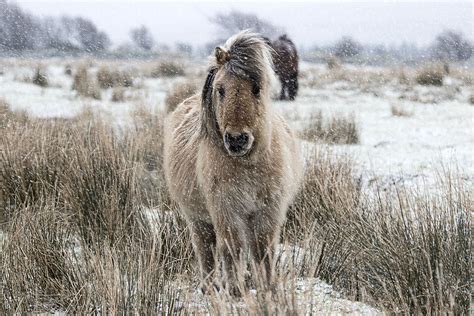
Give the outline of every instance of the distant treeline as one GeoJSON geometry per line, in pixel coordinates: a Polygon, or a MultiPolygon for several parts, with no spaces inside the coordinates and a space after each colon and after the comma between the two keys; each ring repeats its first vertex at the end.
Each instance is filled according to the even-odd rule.
{"type": "Polygon", "coordinates": [[[0,50],[10,52],[19,52],[31,50],[54,50],[68,52],[83,52],[94,53],[106,50],[110,44],[110,40],[106,33],[99,30],[93,22],[85,18],[80,17],[44,18],[38,18],[24,11],[16,4],[7,2],[6,0],[0,0],[0,50]]]}
{"type": "MultiPolygon", "coordinates": [[[[270,38],[274,38],[284,33],[284,29],[260,18],[256,15],[234,11],[217,14],[209,19],[216,27],[219,40],[211,40],[199,47],[194,48],[190,44],[182,42],[177,44],[173,47],[163,44],[157,44],[148,28],[143,25],[130,30],[130,41],[117,46],[112,49],[112,44],[107,34],[99,29],[91,20],[83,17],[37,17],[21,9],[17,4],[4,0],[0,0],[0,55],[7,56],[31,56],[35,57],[91,54],[97,56],[104,56],[116,58],[137,57],[145,58],[154,57],[164,54],[176,54],[192,56],[206,56],[218,45],[225,41],[228,36],[242,29],[251,28],[270,38]]],[[[419,47],[411,43],[407,43],[397,46],[373,45],[364,45],[349,37],[343,37],[337,41],[333,45],[306,47],[299,46],[301,57],[305,60],[320,62],[326,62],[331,59],[336,59],[343,62],[369,64],[388,64],[392,63],[415,64],[430,59],[436,59],[445,62],[462,62],[468,60],[472,65],[472,58],[473,44],[460,33],[452,30],[447,30],[436,36],[432,44],[426,47],[419,47]]]]}
{"type": "Polygon", "coordinates": [[[333,45],[321,46],[316,46],[302,50],[302,54],[303,58],[310,61],[321,62],[328,61],[329,58],[336,58],[341,61],[359,64],[367,64],[378,65],[398,63],[405,64],[415,64],[429,60],[437,60],[446,63],[472,61],[473,44],[466,39],[461,33],[451,30],[445,30],[436,36],[432,44],[424,47],[420,47],[412,43],[404,43],[400,45],[363,45],[349,37],[343,37],[333,45]]]}

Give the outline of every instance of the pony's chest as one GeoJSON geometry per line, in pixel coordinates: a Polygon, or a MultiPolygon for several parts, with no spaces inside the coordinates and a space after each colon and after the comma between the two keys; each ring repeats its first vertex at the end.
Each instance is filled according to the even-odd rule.
{"type": "Polygon", "coordinates": [[[218,201],[224,208],[231,209],[239,209],[241,213],[251,214],[264,208],[268,204],[272,194],[271,189],[272,185],[268,181],[266,176],[256,169],[248,169],[244,170],[235,166],[227,166],[217,163],[208,163],[198,174],[198,183],[203,193],[211,200],[218,201]]]}

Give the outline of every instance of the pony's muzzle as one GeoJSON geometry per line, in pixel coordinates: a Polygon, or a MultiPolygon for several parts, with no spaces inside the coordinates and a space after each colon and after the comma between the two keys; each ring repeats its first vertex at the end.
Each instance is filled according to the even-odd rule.
{"type": "Polygon", "coordinates": [[[235,133],[225,132],[224,137],[224,145],[228,152],[232,156],[242,156],[246,154],[251,148],[254,140],[252,134],[244,132],[242,133],[235,133]]]}

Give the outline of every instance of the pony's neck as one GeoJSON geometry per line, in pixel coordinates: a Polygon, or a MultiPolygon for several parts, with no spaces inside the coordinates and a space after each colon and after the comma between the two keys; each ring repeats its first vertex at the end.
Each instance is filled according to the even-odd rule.
{"type": "Polygon", "coordinates": [[[273,128],[273,112],[271,100],[270,95],[262,97],[263,106],[265,106],[265,111],[263,119],[260,126],[258,130],[258,137],[256,141],[256,148],[254,148],[254,152],[252,156],[257,160],[263,155],[271,151],[273,128]]]}

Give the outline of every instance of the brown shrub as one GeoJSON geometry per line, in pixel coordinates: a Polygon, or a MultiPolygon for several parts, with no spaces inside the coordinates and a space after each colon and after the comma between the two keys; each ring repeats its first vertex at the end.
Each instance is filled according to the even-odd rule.
{"type": "Polygon", "coordinates": [[[389,313],[426,314],[464,314],[469,311],[470,297],[470,266],[471,218],[469,214],[471,199],[468,188],[464,186],[459,178],[447,173],[439,180],[437,193],[429,194],[419,188],[412,190],[404,187],[378,188],[371,192],[361,191],[360,181],[353,171],[352,163],[346,158],[316,151],[309,160],[302,189],[289,211],[283,235],[284,240],[298,241],[298,246],[304,248],[293,259],[299,273],[303,276],[321,277],[352,299],[364,301],[375,305],[389,313]]]}
{"type": "Polygon", "coordinates": [[[151,71],[150,75],[152,78],[167,77],[183,76],[185,75],[185,71],[183,65],[177,61],[173,60],[162,60],[155,65],[151,71]]]}
{"type": "Polygon", "coordinates": [[[421,85],[427,85],[442,86],[443,84],[443,79],[445,74],[444,70],[441,65],[435,64],[431,64],[425,66],[417,71],[417,73],[415,79],[416,82],[421,85]]]}
{"type": "Polygon", "coordinates": [[[405,117],[413,116],[412,115],[413,113],[405,108],[399,105],[392,105],[391,108],[391,112],[392,116],[405,117]]]}
{"type": "Polygon", "coordinates": [[[68,64],[66,66],[65,65],[64,74],[68,76],[72,76],[73,72],[72,70],[72,66],[68,64]]]}
{"type": "MultiPolygon", "coordinates": [[[[17,124],[2,137],[1,167],[2,185],[0,220],[3,224],[2,231],[6,233],[1,249],[0,298],[0,313],[59,310],[82,314],[98,309],[128,313],[142,312],[146,314],[158,311],[174,311],[178,291],[169,284],[178,275],[183,276],[189,271],[192,252],[186,227],[175,212],[169,212],[170,206],[158,200],[151,201],[143,177],[146,168],[143,153],[149,149],[151,137],[144,139],[145,132],[139,133],[134,130],[117,137],[112,128],[86,115],[75,119],[35,120],[26,125],[17,124]],[[144,202],[155,209],[143,208],[144,202]]],[[[166,187],[162,183],[152,189],[158,192],[166,187]]]]}
{"type": "Polygon", "coordinates": [[[167,113],[171,112],[183,101],[188,98],[192,96],[197,92],[198,88],[194,81],[187,81],[183,83],[178,83],[173,86],[166,96],[165,101],[165,112],[167,113]]]}
{"type": "Polygon", "coordinates": [[[323,142],[331,144],[355,144],[359,143],[359,132],[354,117],[331,117],[328,122],[324,122],[321,111],[311,115],[309,123],[300,134],[300,137],[305,140],[313,142],[323,142]]]}
{"type": "Polygon", "coordinates": [[[80,96],[93,98],[99,100],[101,99],[100,89],[96,81],[93,81],[89,76],[87,68],[84,66],[80,66],[76,72],[74,76],[72,89],[76,91],[80,96]]]}
{"type": "Polygon", "coordinates": [[[333,69],[337,69],[341,67],[341,65],[340,60],[336,57],[332,55],[327,59],[327,65],[328,69],[332,70],[333,69]]]}
{"type": "Polygon", "coordinates": [[[97,72],[97,80],[101,88],[104,89],[116,87],[133,87],[133,79],[130,73],[125,71],[121,71],[117,70],[113,71],[106,67],[101,67],[97,72]]]}
{"type": "Polygon", "coordinates": [[[404,68],[400,68],[398,74],[398,80],[399,84],[406,85],[407,85],[411,82],[406,70],[404,68]]]}
{"type": "Polygon", "coordinates": [[[41,87],[46,87],[50,84],[48,84],[48,79],[46,75],[43,70],[38,67],[36,69],[32,79],[32,83],[41,87]]]}
{"type": "Polygon", "coordinates": [[[25,124],[28,120],[28,116],[26,112],[24,111],[15,111],[15,112],[11,110],[9,105],[8,104],[5,100],[0,98],[0,131],[1,129],[3,133],[3,130],[9,128],[13,124],[25,124]]]}
{"type": "Polygon", "coordinates": [[[451,67],[450,72],[450,77],[452,77],[458,79],[462,81],[464,85],[471,86],[474,84],[474,74],[471,68],[470,70],[469,67],[451,67]]]}
{"type": "Polygon", "coordinates": [[[118,87],[113,89],[112,94],[111,101],[114,102],[124,102],[125,100],[125,89],[121,87],[118,87]]]}
{"type": "Polygon", "coordinates": [[[353,69],[342,66],[338,67],[329,70],[313,69],[307,71],[308,81],[302,81],[302,84],[307,85],[312,88],[322,88],[327,85],[336,82],[341,81],[346,83],[350,86],[354,86],[357,88],[362,88],[375,87],[389,84],[393,82],[397,75],[396,71],[393,69],[377,69],[357,68],[353,69]]]}
{"type": "Polygon", "coordinates": [[[310,231],[312,226],[317,225],[323,226],[330,221],[339,221],[345,217],[347,212],[352,212],[354,208],[358,205],[361,194],[361,186],[360,179],[356,177],[353,167],[353,163],[349,156],[334,155],[331,151],[314,149],[310,151],[306,166],[302,187],[295,200],[288,212],[284,235],[292,240],[300,240],[310,231]]]}

